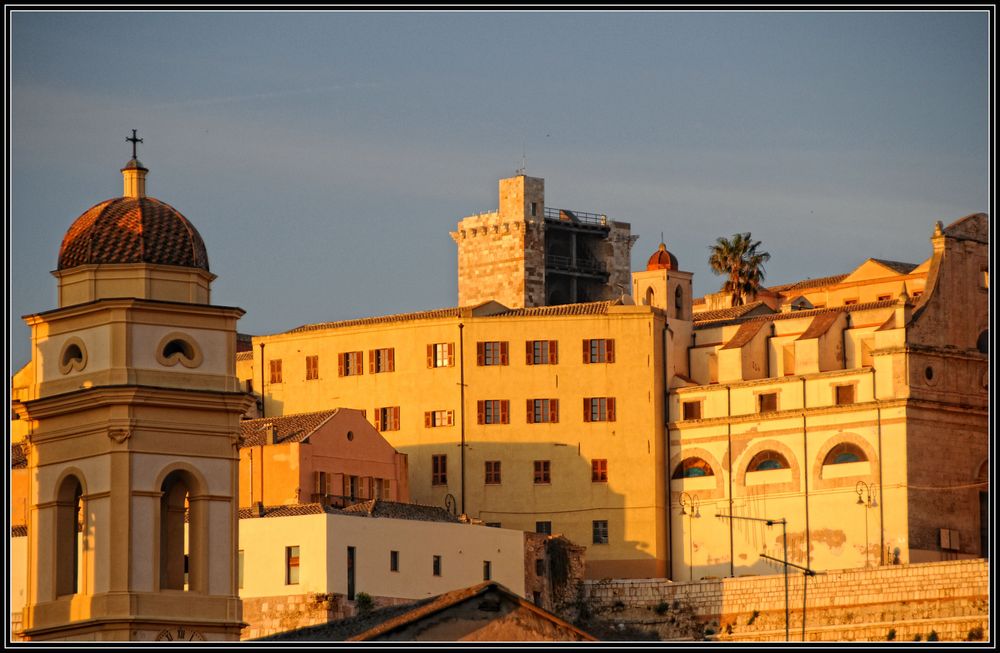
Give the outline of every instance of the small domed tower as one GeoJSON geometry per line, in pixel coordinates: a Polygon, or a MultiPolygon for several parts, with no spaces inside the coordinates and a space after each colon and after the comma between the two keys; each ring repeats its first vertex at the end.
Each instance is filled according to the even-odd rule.
{"type": "Polygon", "coordinates": [[[145,194],[146,169],[134,155],[123,169],[125,195],[102,202],[84,212],[68,229],[58,255],[59,308],[24,317],[32,330],[34,380],[27,397],[14,408],[28,424],[28,575],[22,635],[28,640],[238,640],[242,624],[237,585],[237,490],[239,421],[249,402],[235,375],[236,324],[242,309],[209,305],[211,275],[204,243],[196,228],[176,209],[145,194]]]}
{"type": "Polygon", "coordinates": [[[667,378],[672,380],[675,375],[689,375],[687,349],[690,345],[693,324],[692,317],[692,273],[681,271],[676,257],[666,247],[662,241],[655,252],[649,257],[645,270],[632,273],[632,290],[636,304],[646,305],[662,310],[666,314],[669,340],[665,345],[667,352],[666,360],[667,378]]]}

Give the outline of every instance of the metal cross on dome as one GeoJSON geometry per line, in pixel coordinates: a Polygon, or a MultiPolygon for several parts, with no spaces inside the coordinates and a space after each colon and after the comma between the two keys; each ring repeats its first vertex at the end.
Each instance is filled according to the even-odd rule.
{"type": "Polygon", "coordinates": [[[132,159],[136,159],[137,157],[136,149],[137,143],[143,142],[143,139],[137,137],[137,130],[132,128],[132,138],[126,137],[125,141],[132,143],[133,153],[132,159]]]}

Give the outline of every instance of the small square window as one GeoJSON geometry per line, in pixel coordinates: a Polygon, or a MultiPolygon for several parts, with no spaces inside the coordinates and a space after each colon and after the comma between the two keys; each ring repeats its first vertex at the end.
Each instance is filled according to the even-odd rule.
{"type": "Polygon", "coordinates": [[[501,484],[501,461],[485,461],[485,484],[501,484]]]}
{"type": "Polygon", "coordinates": [[[615,348],[613,339],[588,339],[583,341],[583,362],[588,364],[591,363],[615,363],[615,348]]]}
{"type": "Polygon", "coordinates": [[[381,349],[371,350],[369,354],[370,373],[382,373],[394,371],[394,348],[383,348],[381,349]]]}
{"type": "Polygon", "coordinates": [[[504,341],[487,341],[477,343],[477,365],[482,366],[495,366],[508,365],[509,361],[508,354],[508,342],[504,341]]]}
{"type": "Polygon", "coordinates": [[[338,354],[338,375],[342,377],[345,376],[363,375],[363,364],[362,366],[363,354],[362,350],[354,352],[345,352],[338,354]]]}
{"type": "Polygon", "coordinates": [[[270,383],[282,383],[282,359],[275,359],[270,361],[270,383]]]}
{"type": "Polygon", "coordinates": [[[551,535],[552,531],[552,525],[551,521],[536,521],[535,532],[548,535],[551,535]]]}
{"type": "Polygon", "coordinates": [[[853,404],[855,400],[854,397],[854,392],[855,388],[854,385],[841,385],[835,387],[835,399],[837,405],[844,405],[853,404]]]}
{"type": "Polygon", "coordinates": [[[683,414],[683,420],[692,420],[701,419],[701,408],[702,406],[701,401],[687,401],[682,402],[683,414]]]}
{"type": "Polygon", "coordinates": [[[758,413],[773,412],[777,410],[777,393],[763,393],[758,396],[758,413]]]}
{"type": "Polygon", "coordinates": [[[318,355],[306,356],[306,380],[318,380],[319,376],[318,367],[318,355]]]}

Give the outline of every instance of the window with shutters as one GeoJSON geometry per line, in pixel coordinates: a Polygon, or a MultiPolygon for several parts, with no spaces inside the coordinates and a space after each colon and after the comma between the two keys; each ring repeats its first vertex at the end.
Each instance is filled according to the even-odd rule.
{"type": "Polygon", "coordinates": [[[306,380],[319,380],[318,362],[319,358],[317,354],[312,356],[306,356],[305,360],[306,364],[306,380]]]}
{"type": "Polygon", "coordinates": [[[270,383],[282,383],[282,359],[275,359],[270,361],[270,383]]]}
{"type": "Polygon", "coordinates": [[[427,345],[427,364],[428,368],[450,367],[454,365],[454,343],[438,343],[427,345]]]}
{"type": "Polygon", "coordinates": [[[504,341],[477,342],[477,365],[482,366],[504,366],[509,364],[508,353],[508,342],[504,341]]]}
{"type": "Polygon", "coordinates": [[[554,340],[534,340],[532,341],[526,341],[526,364],[531,365],[558,364],[558,342],[554,340]]]}
{"type": "Polygon", "coordinates": [[[314,471],[314,501],[323,502],[325,498],[333,494],[332,489],[332,474],[325,471],[314,471]]]}
{"type": "Polygon", "coordinates": [[[441,455],[432,455],[432,485],[447,485],[447,456],[442,454],[441,455]]]}
{"type": "Polygon", "coordinates": [[[373,374],[377,373],[394,372],[394,348],[383,348],[369,351],[369,372],[373,374]]]}
{"type": "Polygon", "coordinates": [[[485,461],[485,484],[501,484],[501,461],[485,461]]]}
{"type": "Polygon", "coordinates": [[[357,351],[355,352],[346,352],[338,354],[338,376],[346,376],[359,375],[363,374],[363,351],[357,351]]]}
{"type": "Polygon", "coordinates": [[[550,472],[551,464],[549,460],[536,460],[534,463],[534,484],[547,484],[551,482],[550,472]]]}
{"type": "Polygon", "coordinates": [[[509,423],[509,400],[481,400],[477,402],[477,422],[480,424],[505,424],[509,423]]]}
{"type": "Polygon", "coordinates": [[[615,363],[614,339],[587,339],[583,341],[583,363],[615,363]]]}
{"type": "Polygon", "coordinates": [[[608,468],[606,459],[592,459],[592,482],[608,482],[608,468]]]}
{"type": "Polygon", "coordinates": [[[528,399],[526,409],[527,423],[556,423],[559,421],[558,414],[559,400],[554,398],[552,399],[528,399]]]}
{"type": "Polygon", "coordinates": [[[454,411],[448,410],[438,410],[434,411],[429,411],[425,412],[425,427],[431,428],[435,427],[450,426],[454,426],[454,411]]]}
{"type": "Polygon", "coordinates": [[[616,403],[615,398],[609,397],[595,397],[591,398],[584,398],[584,422],[616,421],[616,403]]]}
{"type": "Polygon", "coordinates": [[[593,544],[609,544],[608,525],[608,520],[593,520],[593,544]]]}
{"type": "Polygon", "coordinates": [[[375,426],[379,432],[400,430],[400,407],[396,406],[394,407],[381,407],[375,409],[375,426]]]}

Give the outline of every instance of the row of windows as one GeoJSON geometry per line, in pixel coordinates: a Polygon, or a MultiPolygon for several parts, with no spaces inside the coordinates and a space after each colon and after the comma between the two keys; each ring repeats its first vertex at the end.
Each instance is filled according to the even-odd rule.
{"type": "MultiPolygon", "coordinates": [[[[510,400],[477,400],[477,425],[510,424],[510,400]]],[[[616,400],[612,397],[583,398],[583,422],[616,422],[616,400]]],[[[526,422],[530,424],[535,423],[558,423],[560,401],[554,397],[550,399],[526,399],[526,422]]],[[[380,432],[400,430],[400,406],[375,408],[373,423],[380,432]]],[[[424,412],[424,426],[428,428],[453,426],[455,417],[453,410],[436,410],[424,412]]]]}
{"type": "MultiPolygon", "coordinates": [[[[823,466],[830,465],[864,462],[868,460],[863,450],[855,444],[843,442],[833,447],[824,457],[823,466]]],[[[748,472],[786,469],[790,467],[788,461],[781,453],[771,450],[766,450],[756,454],[751,460],[746,469],[748,472]]],[[[699,457],[689,457],[679,463],[672,474],[672,478],[676,479],[707,476],[714,476],[714,470],[705,460],[699,457]]]]}
{"type": "MultiPolygon", "coordinates": [[[[442,454],[432,455],[432,485],[446,485],[448,481],[447,476],[447,454],[442,454]]],[[[548,484],[552,483],[551,460],[535,460],[533,464],[533,484],[548,484]]],[[[502,480],[502,461],[484,461],[484,483],[490,485],[500,484],[502,480]]],[[[604,459],[591,459],[592,482],[599,483],[608,483],[608,461],[604,459]]]]}
{"type": "MultiPolygon", "coordinates": [[[[477,341],[477,366],[509,366],[509,341],[477,341]]],[[[558,364],[558,340],[534,340],[525,342],[526,365],[558,364]]],[[[583,339],[583,363],[613,363],[615,359],[614,339],[583,339]]],[[[454,367],[455,355],[455,343],[436,343],[427,345],[427,368],[454,367]]],[[[337,353],[338,377],[364,375],[364,350],[337,353]]],[[[394,371],[394,347],[368,350],[368,369],[371,374],[394,371]]],[[[305,356],[306,380],[319,380],[319,355],[305,356]]],[[[270,384],[283,383],[283,368],[282,359],[272,359],[270,363],[270,384]]]]}
{"type": "MultiPolygon", "coordinates": [[[[300,581],[300,572],[301,562],[299,546],[286,546],[285,551],[285,565],[284,576],[286,585],[297,585],[300,581]]],[[[244,577],[245,555],[244,550],[238,550],[238,589],[244,589],[244,577]]],[[[392,549],[389,556],[389,572],[400,572],[400,552],[392,549]]],[[[433,576],[442,576],[443,559],[441,555],[432,555],[431,570],[433,576]]],[[[483,563],[483,581],[492,580],[492,562],[486,559],[483,563]]]]}
{"type": "MultiPolygon", "coordinates": [[[[755,404],[757,413],[776,412],[778,408],[778,392],[768,392],[756,394],[755,404]]],[[[855,403],[856,385],[852,384],[834,385],[834,405],[849,405],[855,403]]],[[[702,419],[703,413],[703,399],[682,401],[682,416],[684,420],[693,420],[702,419]]]]}
{"type": "Polygon", "coordinates": [[[313,501],[321,501],[327,497],[341,496],[353,499],[391,499],[391,479],[341,474],[336,474],[324,471],[314,471],[314,482],[313,501]],[[342,479],[337,479],[338,475],[342,479]]]}

